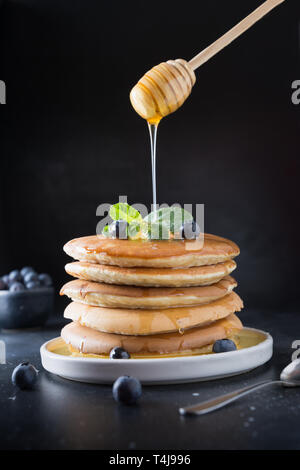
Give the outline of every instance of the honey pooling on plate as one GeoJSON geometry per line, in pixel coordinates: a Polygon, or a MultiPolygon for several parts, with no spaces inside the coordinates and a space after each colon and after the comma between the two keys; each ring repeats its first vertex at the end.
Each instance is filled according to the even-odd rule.
{"type": "MultiPolygon", "coordinates": [[[[255,330],[244,329],[230,338],[237,344],[237,349],[239,350],[252,347],[257,345],[264,341],[266,338],[264,334],[255,330]]],[[[70,346],[68,346],[61,338],[57,338],[48,348],[52,352],[64,356],[69,356],[86,358],[90,357],[92,358],[105,359],[109,360],[109,354],[98,355],[94,354],[86,354],[80,353],[70,346]]],[[[134,359],[154,359],[190,356],[191,355],[195,355],[212,354],[212,345],[209,345],[197,350],[189,351],[185,351],[181,353],[173,354],[152,354],[146,353],[134,354],[130,357],[134,359]]]]}

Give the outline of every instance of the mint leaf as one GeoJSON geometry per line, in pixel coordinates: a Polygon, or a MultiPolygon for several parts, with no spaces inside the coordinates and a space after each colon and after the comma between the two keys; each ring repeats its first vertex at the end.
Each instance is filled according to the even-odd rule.
{"type": "Polygon", "coordinates": [[[176,207],[170,207],[162,208],[157,211],[153,211],[147,216],[146,216],[144,220],[152,224],[153,222],[158,223],[162,223],[167,226],[171,233],[175,233],[179,231],[182,225],[187,222],[193,220],[192,214],[180,207],[174,206],[176,207]]]}
{"type": "Polygon", "coordinates": [[[111,206],[109,212],[110,217],[114,220],[124,220],[128,222],[129,224],[134,221],[141,221],[142,217],[140,213],[134,208],[128,204],[126,203],[118,203],[111,206]]]}
{"type": "Polygon", "coordinates": [[[141,225],[140,223],[136,221],[132,221],[129,225],[127,230],[128,232],[128,237],[131,238],[135,238],[137,236],[141,229],[141,225]]]}
{"type": "Polygon", "coordinates": [[[158,220],[151,222],[148,224],[148,238],[156,240],[163,240],[170,239],[170,231],[168,225],[167,225],[162,221],[156,221],[158,220]]]}
{"type": "Polygon", "coordinates": [[[103,235],[107,237],[109,237],[109,225],[107,225],[103,228],[102,233],[103,235]]]}

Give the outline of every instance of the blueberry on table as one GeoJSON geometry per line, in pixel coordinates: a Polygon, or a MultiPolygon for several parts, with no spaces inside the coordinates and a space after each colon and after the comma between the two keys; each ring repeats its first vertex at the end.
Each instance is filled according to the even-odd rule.
{"type": "Polygon", "coordinates": [[[25,290],[25,286],[20,282],[14,282],[10,284],[9,291],[12,292],[18,292],[23,291],[25,290]]]}
{"type": "Polygon", "coordinates": [[[126,221],[122,220],[116,220],[118,221],[114,221],[109,227],[109,234],[111,238],[114,238],[127,239],[127,232],[128,224],[126,221]]]}
{"type": "Polygon", "coordinates": [[[0,279],[0,290],[7,290],[8,288],[7,284],[5,283],[3,279],[0,279]]]}
{"type": "Polygon", "coordinates": [[[22,277],[24,278],[26,275],[27,274],[31,272],[35,272],[34,268],[27,266],[28,267],[23,267],[20,272],[22,277]]]}
{"type": "Polygon", "coordinates": [[[35,281],[40,282],[38,281],[38,277],[37,273],[33,272],[28,272],[24,277],[23,279],[26,286],[27,286],[28,283],[31,282],[35,281]]]}
{"type": "Polygon", "coordinates": [[[114,382],[112,392],[113,390],[113,396],[116,401],[123,404],[127,405],[131,405],[135,404],[142,394],[142,387],[140,381],[134,377],[130,376],[121,376],[114,382]]]}
{"type": "Polygon", "coordinates": [[[29,290],[39,288],[41,287],[39,281],[34,280],[26,283],[26,288],[29,290]]]}
{"type": "Polygon", "coordinates": [[[9,284],[13,284],[11,283],[22,281],[22,277],[20,271],[18,270],[14,270],[10,272],[8,276],[9,284]]]}
{"type": "Polygon", "coordinates": [[[39,281],[42,286],[46,286],[48,287],[52,286],[52,279],[49,274],[43,273],[41,274],[39,274],[38,277],[39,281]]]}
{"type": "Polygon", "coordinates": [[[180,237],[183,238],[191,240],[191,239],[195,239],[199,236],[200,232],[200,228],[198,224],[193,220],[194,221],[190,221],[183,224],[179,232],[180,233],[180,237]]]}
{"type": "Polygon", "coordinates": [[[233,340],[227,339],[220,339],[215,342],[213,346],[213,352],[216,353],[228,352],[233,351],[237,349],[236,345],[233,340]]]}
{"type": "Polygon", "coordinates": [[[33,365],[28,362],[24,362],[20,364],[13,370],[12,377],[12,382],[13,384],[21,389],[32,389],[35,384],[37,380],[38,371],[37,370],[33,365]]]}
{"type": "Polygon", "coordinates": [[[128,359],[130,358],[130,354],[127,351],[120,347],[114,347],[110,352],[110,358],[113,359],[128,359]]]}

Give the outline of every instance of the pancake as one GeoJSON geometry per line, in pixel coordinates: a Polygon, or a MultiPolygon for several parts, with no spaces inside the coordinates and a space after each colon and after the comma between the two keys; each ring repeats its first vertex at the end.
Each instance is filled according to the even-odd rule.
{"type": "Polygon", "coordinates": [[[80,261],[125,267],[150,267],[163,268],[176,267],[174,268],[187,267],[202,266],[220,263],[231,259],[237,256],[240,252],[238,246],[230,240],[213,235],[205,234],[203,243],[201,240],[128,240],[112,239],[99,235],[83,237],[71,240],[64,247],[64,251],[73,258],[80,261]]]}
{"type": "Polygon", "coordinates": [[[66,295],[74,301],[93,306],[109,307],[116,308],[161,308],[180,307],[190,305],[199,305],[211,302],[225,296],[237,286],[236,282],[232,277],[228,276],[217,283],[210,286],[194,287],[174,288],[154,287],[154,288],[112,285],[81,280],[73,280],[64,285],[60,291],[60,295],[66,295]]]}
{"type": "Polygon", "coordinates": [[[183,331],[190,328],[203,326],[216,321],[242,309],[243,305],[242,301],[236,293],[232,292],[223,297],[208,304],[197,306],[176,308],[160,309],[125,309],[97,307],[75,302],[70,303],[65,310],[64,317],[77,322],[92,329],[108,333],[128,335],[150,335],[178,331],[183,331]]]}
{"type": "Polygon", "coordinates": [[[169,287],[177,287],[200,286],[210,285],[217,282],[233,271],[236,267],[235,261],[231,260],[214,265],[186,268],[149,268],[135,267],[127,268],[115,266],[109,266],[84,262],[78,262],[68,263],[65,267],[66,272],[74,277],[91,281],[99,282],[103,282],[111,284],[160,287],[160,286],[169,287]]]}
{"type": "Polygon", "coordinates": [[[61,336],[65,342],[77,351],[87,354],[108,354],[115,347],[122,347],[130,353],[157,353],[166,354],[170,353],[196,349],[213,343],[217,340],[229,337],[242,329],[242,324],[236,315],[232,314],[225,318],[202,328],[195,328],[187,331],[183,334],[175,333],[147,336],[128,336],[115,334],[103,333],[83,326],[76,322],[72,322],[64,327],[61,332],[61,336]]]}

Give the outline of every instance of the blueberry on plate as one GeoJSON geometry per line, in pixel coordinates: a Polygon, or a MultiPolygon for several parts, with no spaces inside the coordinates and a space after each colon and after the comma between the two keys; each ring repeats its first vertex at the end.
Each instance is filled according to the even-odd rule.
{"type": "Polygon", "coordinates": [[[130,358],[130,354],[127,351],[120,347],[114,347],[110,352],[110,358],[113,359],[128,359],[130,358]]]}
{"type": "Polygon", "coordinates": [[[14,282],[10,284],[9,291],[12,292],[16,292],[23,291],[25,290],[25,286],[20,282],[14,282]]]}
{"type": "Polygon", "coordinates": [[[22,277],[20,271],[18,270],[14,270],[10,272],[8,276],[9,284],[9,285],[16,282],[22,281],[22,277]]]}
{"type": "Polygon", "coordinates": [[[213,346],[213,352],[216,353],[220,353],[233,351],[237,349],[236,345],[233,340],[227,339],[220,339],[215,342],[213,346]]]}
{"type": "Polygon", "coordinates": [[[127,233],[128,224],[126,221],[122,220],[116,220],[118,221],[114,221],[109,227],[109,234],[111,238],[115,238],[126,239],[128,238],[127,233]]]}
{"type": "Polygon", "coordinates": [[[39,282],[38,280],[38,276],[37,273],[33,272],[29,272],[26,274],[25,275],[23,279],[26,286],[27,288],[27,284],[30,282],[36,281],[39,282]]]}
{"type": "Polygon", "coordinates": [[[43,286],[49,287],[52,286],[52,279],[49,274],[43,273],[41,274],[39,274],[38,277],[40,284],[43,286]]]}
{"type": "Polygon", "coordinates": [[[192,221],[190,221],[183,224],[179,232],[181,238],[189,239],[189,240],[198,238],[200,233],[200,228],[196,221],[194,220],[192,221]]]}
{"type": "Polygon", "coordinates": [[[135,404],[142,394],[142,387],[140,381],[134,377],[130,376],[121,376],[114,382],[112,392],[113,390],[113,396],[116,401],[123,404],[127,405],[131,405],[135,404]]]}
{"type": "Polygon", "coordinates": [[[37,380],[37,376],[38,372],[37,370],[33,365],[28,362],[24,362],[20,364],[13,370],[12,377],[12,382],[13,384],[21,389],[32,389],[35,384],[37,380]]]}
{"type": "Polygon", "coordinates": [[[7,284],[5,283],[3,279],[0,279],[0,290],[7,290],[8,288],[7,284]]]}
{"type": "Polygon", "coordinates": [[[39,282],[38,280],[34,280],[26,283],[26,288],[30,290],[33,289],[35,289],[41,287],[39,282]]]}
{"type": "Polygon", "coordinates": [[[31,272],[35,272],[34,268],[27,266],[25,267],[23,267],[20,272],[22,277],[24,278],[26,275],[27,274],[31,272]]]}

